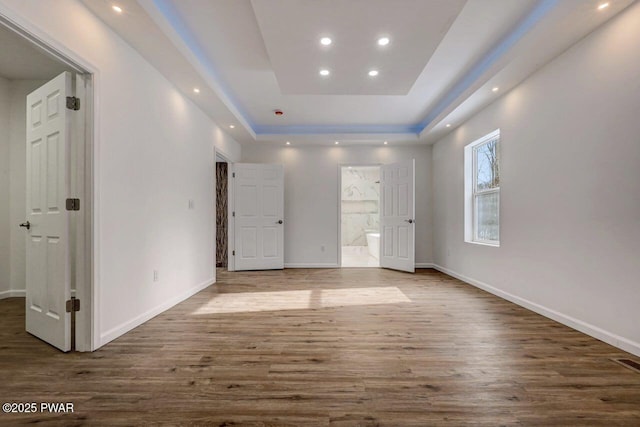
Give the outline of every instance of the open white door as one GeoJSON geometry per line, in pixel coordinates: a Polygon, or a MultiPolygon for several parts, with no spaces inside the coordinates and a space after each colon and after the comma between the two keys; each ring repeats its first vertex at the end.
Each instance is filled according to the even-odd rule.
{"type": "Polygon", "coordinates": [[[63,351],[69,351],[71,346],[70,313],[66,313],[66,303],[70,296],[69,214],[65,208],[69,190],[69,168],[71,110],[66,109],[67,96],[71,96],[72,86],[72,75],[65,72],[27,96],[26,155],[26,209],[27,221],[21,225],[27,230],[26,257],[26,331],[63,351]]]}
{"type": "Polygon", "coordinates": [[[411,272],[415,272],[415,159],[382,166],[380,183],[381,193],[381,246],[380,261],[381,267],[411,272]]]}
{"type": "Polygon", "coordinates": [[[235,238],[235,270],[252,270],[283,269],[284,205],[284,170],[282,165],[270,164],[259,164],[235,163],[232,176],[235,198],[234,234],[235,238]]]}

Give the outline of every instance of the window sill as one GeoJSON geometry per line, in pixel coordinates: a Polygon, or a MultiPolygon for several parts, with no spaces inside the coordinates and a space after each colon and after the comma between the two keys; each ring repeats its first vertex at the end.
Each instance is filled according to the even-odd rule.
{"type": "Polygon", "coordinates": [[[495,247],[500,247],[500,243],[498,242],[491,242],[477,241],[465,240],[465,243],[467,243],[484,246],[495,247]]]}

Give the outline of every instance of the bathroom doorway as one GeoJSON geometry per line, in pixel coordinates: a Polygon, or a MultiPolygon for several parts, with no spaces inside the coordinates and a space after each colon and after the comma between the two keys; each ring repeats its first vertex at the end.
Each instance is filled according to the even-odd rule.
{"type": "Polygon", "coordinates": [[[380,215],[379,211],[380,199],[380,166],[375,165],[345,165],[340,167],[340,239],[341,267],[380,267],[379,257],[380,253],[380,215]]]}

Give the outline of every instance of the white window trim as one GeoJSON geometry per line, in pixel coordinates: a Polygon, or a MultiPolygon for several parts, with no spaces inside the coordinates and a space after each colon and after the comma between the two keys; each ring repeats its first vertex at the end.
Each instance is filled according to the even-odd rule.
{"type": "MultiPolygon", "coordinates": [[[[497,188],[485,189],[475,192],[476,184],[476,176],[475,172],[476,168],[476,162],[474,152],[474,148],[494,139],[498,139],[497,149],[500,150],[500,128],[465,146],[464,151],[464,199],[464,241],[468,243],[494,247],[500,247],[500,241],[482,240],[476,238],[476,229],[475,224],[477,216],[476,209],[476,197],[483,194],[498,193],[498,205],[500,202],[500,187],[497,188]]],[[[498,210],[498,222],[500,220],[499,209],[498,210]]]]}

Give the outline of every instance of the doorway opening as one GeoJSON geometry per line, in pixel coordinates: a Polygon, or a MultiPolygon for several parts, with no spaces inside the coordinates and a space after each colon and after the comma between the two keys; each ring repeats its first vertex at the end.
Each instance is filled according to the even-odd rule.
{"type": "Polygon", "coordinates": [[[340,210],[340,232],[341,267],[380,267],[380,166],[347,165],[341,167],[340,174],[341,189],[340,210]]]}
{"type": "Polygon", "coordinates": [[[21,308],[25,331],[62,350],[90,351],[94,348],[93,338],[92,219],[92,125],[93,105],[91,73],[3,15],[0,15],[0,143],[0,223],[0,300],[0,304],[21,308]]]}
{"type": "Polygon", "coordinates": [[[216,268],[228,269],[228,243],[229,239],[228,226],[228,187],[229,163],[225,158],[216,152],[216,169],[215,173],[216,199],[215,213],[216,217],[216,243],[215,254],[216,268]]]}

